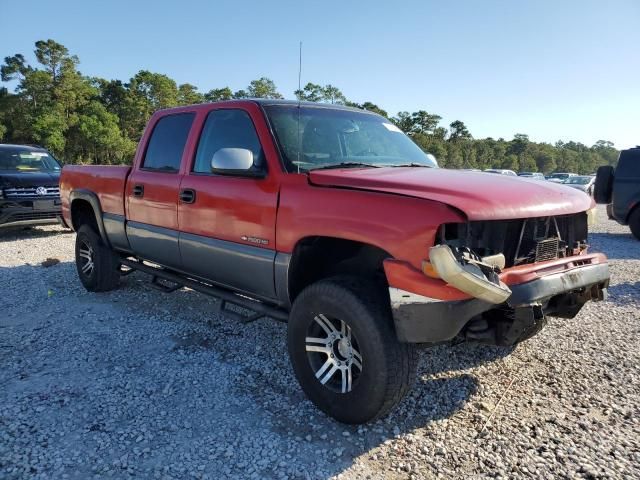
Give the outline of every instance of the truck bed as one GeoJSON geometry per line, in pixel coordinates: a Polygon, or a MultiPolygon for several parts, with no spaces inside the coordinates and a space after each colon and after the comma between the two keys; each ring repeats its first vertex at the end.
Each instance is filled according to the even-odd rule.
{"type": "Polygon", "coordinates": [[[131,166],[88,166],[70,165],[63,168],[60,180],[60,190],[62,202],[62,213],[67,224],[71,225],[70,204],[70,192],[76,190],[87,190],[94,193],[98,196],[103,212],[125,216],[124,192],[128,175],[131,170],[131,166]]]}

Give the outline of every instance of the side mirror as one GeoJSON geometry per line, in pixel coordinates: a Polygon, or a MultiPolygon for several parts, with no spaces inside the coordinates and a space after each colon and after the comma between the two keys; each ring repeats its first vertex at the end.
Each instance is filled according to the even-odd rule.
{"type": "Polygon", "coordinates": [[[211,169],[213,173],[231,175],[240,175],[257,176],[254,167],[254,160],[252,151],[241,148],[222,148],[215,152],[211,161],[211,169]]]}

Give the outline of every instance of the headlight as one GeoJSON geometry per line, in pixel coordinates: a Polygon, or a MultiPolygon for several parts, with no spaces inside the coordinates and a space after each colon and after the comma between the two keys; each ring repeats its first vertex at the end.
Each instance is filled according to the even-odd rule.
{"type": "MultiPolygon", "coordinates": [[[[504,256],[496,255],[486,258],[493,263],[486,263],[481,260],[475,262],[459,260],[448,245],[436,245],[430,249],[429,253],[431,265],[435,274],[447,283],[476,298],[495,304],[504,303],[512,293],[508,286],[501,282],[492,269],[496,268],[501,263],[504,267],[504,256]]],[[[425,270],[423,264],[423,271],[430,276],[425,270]]]]}

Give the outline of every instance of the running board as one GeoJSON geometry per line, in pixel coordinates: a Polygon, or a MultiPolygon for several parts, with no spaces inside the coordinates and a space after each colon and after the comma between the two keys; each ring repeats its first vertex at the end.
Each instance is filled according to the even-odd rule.
{"type": "Polygon", "coordinates": [[[133,270],[137,270],[152,276],[152,286],[157,289],[166,293],[170,293],[184,287],[218,298],[218,304],[217,312],[245,323],[251,322],[266,316],[285,322],[288,322],[288,312],[282,309],[251,298],[242,296],[231,291],[172,273],[160,268],[147,265],[140,261],[123,258],[119,263],[133,270]],[[241,313],[227,308],[229,304],[252,312],[246,316],[241,313]],[[171,282],[171,286],[159,283],[160,279],[171,282]]]}

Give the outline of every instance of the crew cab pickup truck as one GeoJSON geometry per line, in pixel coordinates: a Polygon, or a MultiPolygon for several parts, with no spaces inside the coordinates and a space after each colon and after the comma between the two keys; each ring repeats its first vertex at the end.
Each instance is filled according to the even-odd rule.
{"type": "Polygon", "coordinates": [[[225,305],[234,303],[254,312],[241,318],[247,321],[268,315],[288,322],[288,351],[301,388],[320,409],[342,422],[363,423],[384,415],[405,396],[416,374],[416,347],[463,339],[497,345],[514,345],[539,332],[548,317],[573,318],[587,301],[604,298],[610,275],[605,255],[588,252],[587,227],[593,200],[582,193],[562,186],[505,176],[442,169],[393,124],[377,114],[339,106],[269,100],[241,100],[177,108],[154,113],[139,144],[132,166],[64,166],[61,181],[63,215],[76,232],[76,263],[80,280],[90,292],[117,288],[121,275],[137,270],[150,274],[155,286],[168,292],[184,286],[220,297],[220,307],[239,314],[225,305]]]}

